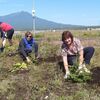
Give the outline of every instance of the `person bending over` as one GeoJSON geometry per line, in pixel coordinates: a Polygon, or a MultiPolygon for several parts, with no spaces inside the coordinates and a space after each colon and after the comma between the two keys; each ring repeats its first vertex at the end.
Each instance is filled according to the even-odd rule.
{"type": "Polygon", "coordinates": [[[94,48],[92,47],[85,47],[84,49],[79,39],[73,37],[72,33],[69,31],[64,31],[62,34],[62,43],[63,41],[62,45],[61,49],[62,47],[61,52],[63,61],[65,70],[65,74],[64,78],[66,78],[70,75],[70,71],[69,70],[68,65],[74,65],[76,61],[77,57],[79,62],[77,63],[79,64],[78,71],[79,71],[84,68],[85,71],[89,73],[90,71],[86,68],[87,67],[85,66],[90,64],[90,61],[94,53],[94,48]]]}
{"type": "Polygon", "coordinates": [[[11,47],[12,43],[12,39],[14,32],[14,28],[9,24],[4,22],[0,22],[0,30],[2,41],[2,45],[0,49],[0,50],[2,53],[5,47],[6,41],[7,38],[11,47]]]}

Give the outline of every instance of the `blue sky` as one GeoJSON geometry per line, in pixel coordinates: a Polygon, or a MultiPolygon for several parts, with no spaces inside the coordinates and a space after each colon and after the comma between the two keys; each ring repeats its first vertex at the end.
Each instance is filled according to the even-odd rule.
{"type": "Polygon", "coordinates": [[[61,23],[69,24],[80,25],[100,25],[100,0],[0,0],[0,16],[1,16],[9,14],[16,12],[22,11],[26,11],[30,13],[32,12],[33,6],[33,4],[36,12],[36,16],[40,17],[41,18],[56,22],[61,23]]]}

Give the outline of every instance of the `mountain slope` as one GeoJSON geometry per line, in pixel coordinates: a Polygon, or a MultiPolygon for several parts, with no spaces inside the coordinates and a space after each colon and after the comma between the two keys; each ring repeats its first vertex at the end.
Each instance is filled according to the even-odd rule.
{"type": "MultiPolygon", "coordinates": [[[[33,24],[33,19],[31,14],[27,12],[22,11],[20,12],[19,12],[11,14],[4,16],[0,16],[0,21],[2,22],[6,22],[11,24],[15,29],[16,30],[32,30],[33,24]]],[[[69,28],[67,29],[72,28],[70,29],[77,28],[81,28],[84,26],[73,25],[63,24],[50,21],[36,17],[35,16],[36,28],[37,29],[62,29],[69,28]]]]}

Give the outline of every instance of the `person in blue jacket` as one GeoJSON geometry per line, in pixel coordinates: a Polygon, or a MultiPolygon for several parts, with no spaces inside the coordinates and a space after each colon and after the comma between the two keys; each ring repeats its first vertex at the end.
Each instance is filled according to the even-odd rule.
{"type": "Polygon", "coordinates": [[[23,60],[26,60],[29,64],[31,61],[28,56],[28,54],[32,52],[34,49],[35,57],[36,58],[38,58],[38,45],[34,39],[32,33],[28,31],[28,32],[25,33],[25,37],[21,39],[21,42],[20,40],[18,50],[23,60]]]}

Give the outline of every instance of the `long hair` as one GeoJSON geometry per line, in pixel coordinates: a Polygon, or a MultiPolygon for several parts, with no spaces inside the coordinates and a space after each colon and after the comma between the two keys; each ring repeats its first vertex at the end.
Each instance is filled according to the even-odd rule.
{"type": "Polygon", "coordinates": [[[71,32],[69,31],[64,31],[62,34],[62,41],[64,42],[67,38],[71,38],[71,39],[73,43],[73,36],[71,32]]]}

